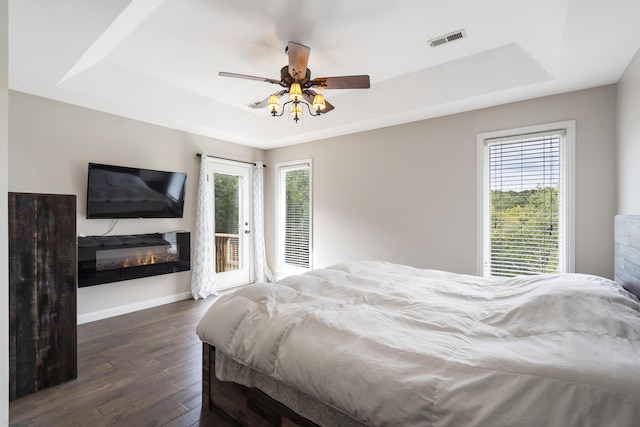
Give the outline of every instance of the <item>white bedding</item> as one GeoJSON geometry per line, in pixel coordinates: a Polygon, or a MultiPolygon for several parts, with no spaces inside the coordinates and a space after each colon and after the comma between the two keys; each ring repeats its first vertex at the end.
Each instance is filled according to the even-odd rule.
{"type": "Polygon", "coordinates": [[[551,275],[495,280],[380,262],[344,263],[278,281],[274,284],[255,284],[220,297],[202,318],[196,330],[201,339],[239,361],[261,371],[372,426],[640,426],[640,305],[638,299],[608,279],[579,274],[551,275]]]}

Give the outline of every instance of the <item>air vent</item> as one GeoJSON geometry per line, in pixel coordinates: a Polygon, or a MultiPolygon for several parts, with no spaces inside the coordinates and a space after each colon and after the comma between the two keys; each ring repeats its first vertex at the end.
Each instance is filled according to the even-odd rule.
{"type": "Polygon", "coordinates": [[[465,29],[457,31],[429,40],[428,42],[431,47],[435,47],[461,39],[466,37],[465,29]]]}

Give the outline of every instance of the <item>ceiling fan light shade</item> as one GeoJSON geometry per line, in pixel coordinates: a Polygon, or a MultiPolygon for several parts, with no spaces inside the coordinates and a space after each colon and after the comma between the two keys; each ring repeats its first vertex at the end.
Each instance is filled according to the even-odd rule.
{"type": "Polygon", "coordinates": [[[289,91],[289,97],[291,101],[298,102],[302,100],[302,92],[300,84],[296,82],[295,82],[291,84],[289,91]]]}
{"type": "Polygon", "coordinates": [[[279,100],[277,94],[273,94],[269,96],[268,103],[268,110],[273,113],[278,112],[281,108],[279,100]]]}
{"type": "Polygon", "coordinates": [[[313,109],[317,112],[323,111],[326,107],[324,96],[320,94],[316,94],[313,99],[312,105],[313,109]]]}
{"type": "Polygon", "coordinates": [[[302,114],[302,108],[300,104],[301,103],[295,102],[291,105],[290,113],[291,117],[293,117],[295,121],[296,121],[301,118],[302,114]]]}

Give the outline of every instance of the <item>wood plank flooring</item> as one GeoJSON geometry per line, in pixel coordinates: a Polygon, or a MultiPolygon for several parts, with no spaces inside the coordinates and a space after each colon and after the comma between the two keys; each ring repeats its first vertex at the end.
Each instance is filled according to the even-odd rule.
{"type": "Polygon", "coordinates": [[[195,328],[202,315],[213,302],[213,297],[203,300],[186,300],[78,326],[78,379],[10,402],[9,415],[11,426],[112,426],[231,427],[225,421],[213,413],[201,410],[202,344],[195,333],[195,328]]]}

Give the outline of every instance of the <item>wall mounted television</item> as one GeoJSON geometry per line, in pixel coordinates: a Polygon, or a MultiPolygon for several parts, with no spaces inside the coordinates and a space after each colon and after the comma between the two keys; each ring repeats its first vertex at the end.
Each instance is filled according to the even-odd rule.
{"type": "Polygon", "coordinates": [[[88,176],[86,214],[86,218],[90,219],[103,218],[182,218],[183,214],[186,185],[186,173],[153,170],[93,163],[88,164],[88,176]]]}

